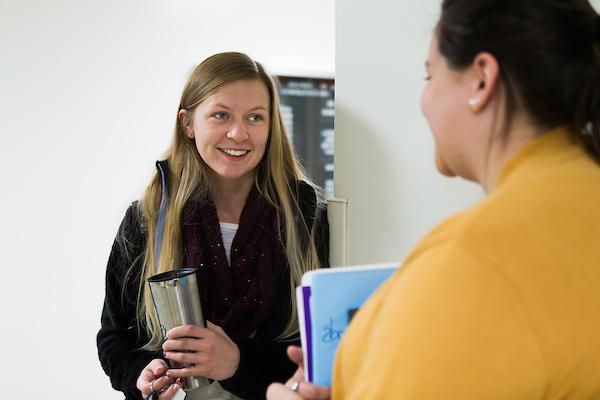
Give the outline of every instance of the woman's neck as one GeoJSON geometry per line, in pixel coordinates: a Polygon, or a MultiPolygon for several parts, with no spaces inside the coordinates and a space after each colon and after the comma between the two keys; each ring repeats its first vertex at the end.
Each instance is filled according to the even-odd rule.
{"type": "Polygon", "coordinates": [[[504,134],[498,132],[494,135],[495,139],[493,140],[484,172],[480,183],[486,193],[489,194],[494,191],[497,186],[502,171],[507,162],[536,138],[543,134],[545,130],[534,127],[533,125],[519,118],[517,118],[512,121],[509,131],[504,134]]]}
{"type": "Polygon", "coordinates": [[[238,224],[249,193],[254,183],[254,176],[250,175],[236,180],[219,180],[216,185],[216,191],[214,201],[220,223],[221,222],[233,223],[238,224]]]}

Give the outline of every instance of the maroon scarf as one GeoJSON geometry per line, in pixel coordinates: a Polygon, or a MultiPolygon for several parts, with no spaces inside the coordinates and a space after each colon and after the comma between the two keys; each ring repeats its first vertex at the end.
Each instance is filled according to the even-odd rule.
{"type": "Polygon", "coordinates": [[[284,269],[286,261],[285,252],[277,231],[277,212],[253,187],[248,197],[240,218],[239,226],[231,247],[231,266],[228,266],[215,206],[212,201],[189,201],[184,208],[182,218],[182,237],[184,249],[184,265],[188,266],[199,267],[198,280],[204,318],[220,326],[230,335],[237,337],[247,337],[259,328],[270,312],[275,294],[275,284],[279,279],[284,269]]]}

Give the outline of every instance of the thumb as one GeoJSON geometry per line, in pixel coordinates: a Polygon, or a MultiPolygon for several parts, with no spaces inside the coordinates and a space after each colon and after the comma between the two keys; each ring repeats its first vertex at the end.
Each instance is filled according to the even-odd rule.
{"type": "Polygon", "coordinates": [[[227,336],[223,329],[219,326],[209,321],[207,321],[207,328],[222,335],[227,336]]]}
{"type": "Polygon", "coordinates": [[[303,353],[301,348],[297,346],[288,346],[287,350],[287,354],[290,360],[295,363],[301,368],[303,368],[303,353]]]}
{"type": "Polygon", "coordinates": [[[164,375],[168,368],[168,366],[164,360],[160,359],[154,359],[148,366],[151,370],[155,378],[164,375]]]}
{"type": "Polygon", "coordinates": [[[222,332],[223,330],[220,326],[209,321],[206,321],[206,327],[212,331],[216,331],[216,332],[220,331],[222,332]]]}

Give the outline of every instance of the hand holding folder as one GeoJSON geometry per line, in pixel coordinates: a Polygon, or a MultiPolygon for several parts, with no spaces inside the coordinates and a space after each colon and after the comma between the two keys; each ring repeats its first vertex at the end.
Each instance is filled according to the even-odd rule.
{"type": "Polygon", "coordinates": [[[341,339],[353,315],[378,287],[397,270],[399,263],[390,263],[358,266],[333,268],[310,271],[303,275],[301,286],[296,288],[300,332],[304,357],[305,379],[319,386],[331,386],[331,377],[335,353],[341,339]]]}

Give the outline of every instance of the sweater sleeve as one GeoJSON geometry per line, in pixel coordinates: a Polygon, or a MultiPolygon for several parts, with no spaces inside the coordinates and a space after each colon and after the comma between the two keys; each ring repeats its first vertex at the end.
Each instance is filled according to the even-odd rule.
{"type": "Polygon", "coordinates": [[[142,399],[141,395],[136,386],[137,378],[145,366],[154,358],[160,358],[160,353],[141,349],[147,338],[142,328],[138,326],[136,319],[136,296],[138,292],[141,267],[145,242],[145,237],[142,231],[139,213],[134,203],[128,210],[118,232],[109,257],[106,274],[105,298],[101,318],[101,327],[97,335],[97,343],[99,359],[105,372],[110,378],[113,388],[124,393],[127,399],[142,399]]]}

